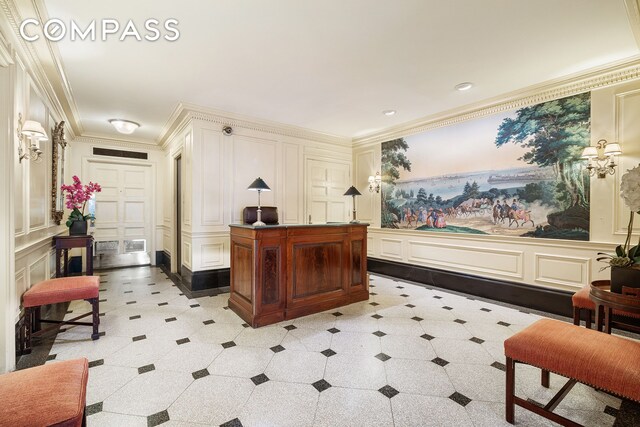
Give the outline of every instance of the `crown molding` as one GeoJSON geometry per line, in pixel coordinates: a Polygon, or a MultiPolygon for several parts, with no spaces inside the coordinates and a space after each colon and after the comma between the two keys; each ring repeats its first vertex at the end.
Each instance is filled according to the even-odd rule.
{"type": "Polygon", "coordinates": [[[118,147],[149,151],[161,151],[162,147],[159,146],[153,141],[144,142],[128,140],[121,140],[107,137],[91,136],[83,135],[72,140],[72,143],[80,143],[101,145],[111,147],[118,147]]]}
{"type": "Polygon", "coordinates": [[[19,26],[25,15],[41,20],[48,19],[45,12],[46,8],[41,0],[18,1],[14,0],[0,0],[0,20],[10,34],[4,34],[12,37],[13,45],[25,66],[26,71],[34,82],[45,94],[47,103],[54,114],[61,120],[65,120],[69,125],[69,134],[72,138],[83,133],[83,129],[78,120],[79,115],[70,86],[63,68],[59,52],[46,38],[42,37],[37,41],[28,43],[19,36],[19,26]]]}
{"type": "Polygon", "coordinates": [[[0,34],[0,67],[8,67],[14,63],[13,56],[9,44],[1,31],[0,34]]]}
{"type": "Polygon", "coordinates": [[[420,133],[433,129],[448,126],[498,113],[565,97],[640,78],[640,55],[607,65],[583,72],[531,86],[497,97],[447,111],[389,128],[385,130],[353,139],[353,147],[358,148],[420,133]]]}
{"type": "Polygon", "coordinates": [[[253,130],[283,136],[287,136],[346,147],[350,147],[352,142],[351,138],[324,133],[292,125],[260,119],[191,104],[182,102],[177,105],[164,126],[158,141],[162,146],[166,146],[170,138],[186,119],[206,121],[207,122],[253,130]]]}

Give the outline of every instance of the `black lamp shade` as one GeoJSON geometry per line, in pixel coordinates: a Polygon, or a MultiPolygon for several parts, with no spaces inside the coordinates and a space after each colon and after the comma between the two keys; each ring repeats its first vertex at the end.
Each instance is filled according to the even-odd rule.
{"type": "Polygon", "coordinates": [[[271,191],[270,187],[259,177],[253,181],[248,188],[249,190],[258,191],[271,191]]]}
{"type": "Polygon", "coordinates": [[[362,194],[353,186],[351,186],[344,194],[344,196],[357,196],[362,194]]]}

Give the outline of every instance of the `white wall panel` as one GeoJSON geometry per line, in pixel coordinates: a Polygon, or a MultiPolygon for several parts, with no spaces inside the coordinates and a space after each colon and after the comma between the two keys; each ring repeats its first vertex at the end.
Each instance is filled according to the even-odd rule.
{"type": "Polygon", "coordinates": [[[543,254],[535,253],[535,272],[536,276],[535,281],[541,284],[554,286],[558,285],[571,286],[579,288],[590,281],[591,258],[586,258],[565,256],[559,255],[543,254]]]}
{"type": "Polygon", "coordinates": [[[199,154],[202,174],[202,178],[199,184],[201,189],[200,200],[200,213],[201,221],[200,225],[207,226],[219,226],[224,224],[224,175],[223,136],[221,132],[209,129],[202,129],[199,154]]]}
{"type": "Polygon", "coordinates": [[[300,159],[301,157],[301,150],[299,146],[294,144],[283,144],[283,165],[284,169],[283,186],[282,208],[279,211],[280,219],[281,224],[299,224],[304,222],[302,215],[302,206],[303,202],[302,197],[302,180],[300,180],[302,167],[300,159]]]}
{"type": "Polygon", "coordinates": [[[399,239],[381,238],[380,241],[380,253],[383,257],[396,260],[403,260],[403,251],[402,249],[403,245],[403,241],[399,239]]]}

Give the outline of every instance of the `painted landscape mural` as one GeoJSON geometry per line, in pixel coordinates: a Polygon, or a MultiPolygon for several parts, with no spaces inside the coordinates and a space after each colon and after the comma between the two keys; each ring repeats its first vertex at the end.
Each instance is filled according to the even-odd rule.
{"type": "Polygon", "coordinates": [[[538,104],[382,143],[382,227],[454,233],[486,234],[580,240],[589,240],[589,177],[585,168],[586,162],[580,159],[583,148],[590,145],[590,93],[578,95],[538,104]]]}

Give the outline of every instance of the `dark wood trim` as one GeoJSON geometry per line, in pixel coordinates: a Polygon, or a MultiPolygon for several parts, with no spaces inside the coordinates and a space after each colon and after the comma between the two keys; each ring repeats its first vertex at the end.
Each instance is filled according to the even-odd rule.
{"type": "Polygon", "coordinates": [[[191,292],[203,291],[218,288],[229,287],[230,281],[230,268],[225,268],[221,269],[200,271],[193,272],[182,264],[181,269],[182,282],[187,289],[191,292]]]}
{"type": "Polygon", "coordinates": [[[571,298],[574,292],[545,288],[524,284],[482,277],[456,272],[374,258],[368,258],[368,270],[371,272],[441,288],[460,292],[533,309],[568,317],[573,317],[572,303],[571,298]]]}

